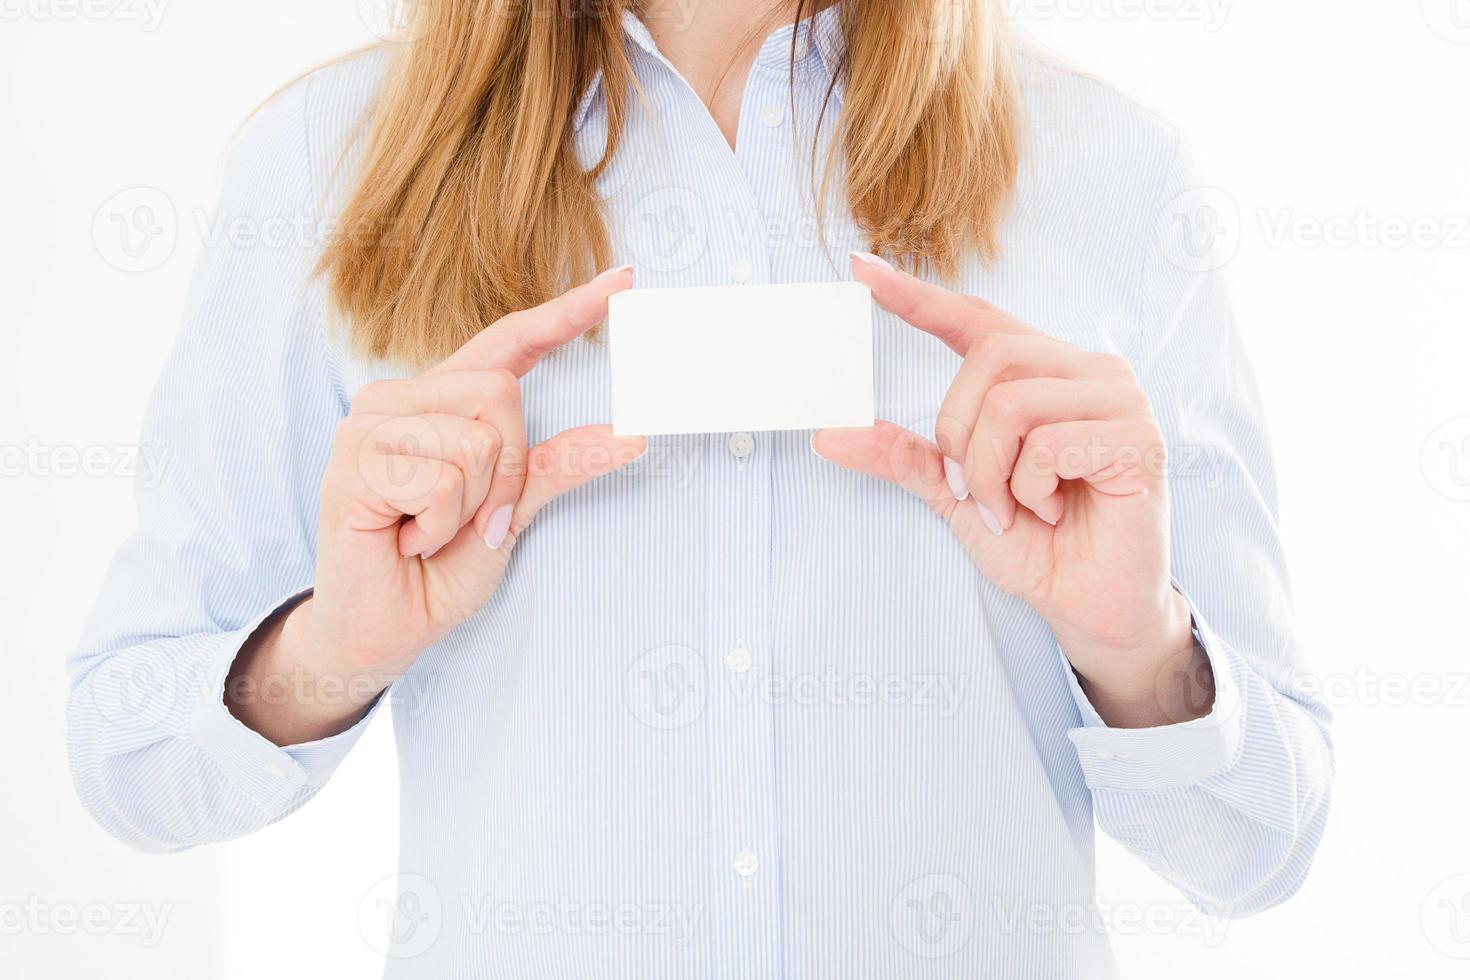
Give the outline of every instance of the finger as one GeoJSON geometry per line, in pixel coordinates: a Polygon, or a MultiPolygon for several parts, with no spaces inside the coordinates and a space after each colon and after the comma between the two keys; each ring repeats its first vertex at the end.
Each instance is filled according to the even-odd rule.
{"type": "Polygon", "coordinates": [[[1030,378],[996,384],[988,393],[976,423],[964,465],[965,485],[995,518],[1002,532],[1013,525],[1017,504],[1008,487],[1024,438],[1032,429],[1049,423],[1120,418],[1139,410],[1142,393],[1132,386],[1047,378],[1030,378]]]}
{"type": "Polygon", "coordinates": [[[503,369],[521,378],[550,351],[586,332],[606,317],[608,297],[632,285],[632,265],[606,270],[590,281],[533,308],[507,315],[483,330],[433,370],[503,369]]]}
{"type": "Polygon", "coordinates": [[[514,509],[507,540],[512,543],[541,509],[559,496],[619,469],[641,456],[647,447],[644,437],[616,437],[608,425],[595,425],[566,430],[538,445],[529,454],[524,488],[514,509]]]}
{"type": "Polygon", "coordinates": [[[985,547],[979,543],[1001,533],[993,518],[975,501],[973,507],[959,502],[951,490],[937,446],[909,431],[886,421],[879,421],[872,428],[819,430],[812,438],[812,448],[820,456],[836,464],[893,483],[921,500],[946,521],[961,540],[974,547],[985,547]]]}
{"type": "Polygon", "coordinates": [[[527,445],[519,386],[517,384],[510,396],[498,399],[488,420],[501,435],[502,445],[488,492],[472,522],[476,532],[493,549],[498,548],[508,533],[515,505],[522,495],[527,475],[527,445]]]}
{"type": "Polygon", "coordinates": [[[405,379],[372,382],[362,387],[352,401],[351,414],[396,416],[446,414],[484,420],[490,416],[495,406],[508,399],[519,399],[519,382],[515,375],[505,370],[436,370],[405,379]]]}
{"type": "Polygon", "coordinates": [[[935,426],[935,441],[945,455],[962,464],[985,398],[996,384],[1028,377],[1052,377],[1076,380],[1104,370],[1103,365],[1092,363],[1095,356],[1070,345],[1047,337],[1011,334],[986,334],[972,345],[943,400],[935,426]]]}
{"type": "Polygon", "coordinates": [[[503,442],[500,430],[490,422],[453,415],[432,414],[394,417],[358,416],[355,423],[365,429],[359,451],[368,454],[390,454],[406,458],[421,458],[428,461],[444,461],[459,467],[466,479],[462,524],[470,521],[486,497],[503,442]]]}
{"type": "Polygon", "coordinates": [[[402,456],[390,453],[368,453],[359,462],[365,483],[376,491],[377,509],[384,513],[411,517],[398,528],[398,550],[402,556],[431,554],[454,537],[462,525],[466,480],[462,471],[452,463],[415,456],[402,456]]]}
{"type": "Polygon", "coordinates": [[[879,421],[870,428],[839,428],[818,430],[812,437],[811,447],[820,456],[838,465],[897,485],[945,515],[954,508],[956,502],[946,479],[941,456],[936,446],[912,432],[887,421],[879,421]]]}
{"type": "Polygon", "coordinates": [[[876,302],[884,309],[920,329],[937,337],[957,353],[964,355],[978,336],[995,332],[1044,336],[1003,311],[977,298],[959,294],[922,280],[903,271],[861,259],[854,253],[852,267],[854,277],[869,287],[876,302]]]}
{"type": "Polygon", "coordinates": [[[1053,525],[1063,516],[1062,481],[1083,480],[1101,492],[1121,496],[1145,492],[1164,478],[1164,446],[1156,428],[1149,420],[1124,421],[1077,421],[1044,425],[1031,430],[1022,447],[1009,486],[1014,499],[1053,525]]]}

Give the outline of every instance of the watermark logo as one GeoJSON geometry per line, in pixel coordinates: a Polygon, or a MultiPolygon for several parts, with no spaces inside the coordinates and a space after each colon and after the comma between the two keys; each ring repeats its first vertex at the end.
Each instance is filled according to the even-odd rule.
{"type": "Polygon", "coordinates": [[[104,661],[93,673],[89,681],[92,699],[99,716],[126,730],[151,723],[160,723],[170,716],[179,701],[179,679],[175,674],[172,661],[166,657],[155,657],[141,660],[115,657],[104,661]]]}
{"type": "Polygon", "coordinates": [[[627,708],[644,724],[659,730],[671,730],[685,727],[701,716],[708,696],[708,680],[703,658],[694,650],[680,645],[667,645],[650,650],[635,661],[625,675],[623,692],[627,708]]]}
{"type": "Polygon", "coordinates": [[[413,40],[419,5],[425,0],[357,0],[356,6],[359,20],[369,33],[383,41],[394,43],[406,43],[413,40]]]}
{"type": "Polygon", "coordinates": [[[666,187],[647,192],[637,201],[631,212],[628,240],[631,246],[632,262],[641,270],[668,273],[683,271],[693,267],[703,255],[708,237],[708,218],[703,199],[690,188],[666,187]]]}
{"type": "Polygon", "coordinates": [[[1452,501],[1470,502],[1470,416],[1461,416],[1446,421],[1437,427],[1426,440],[1421,450],[1421,471],[1427,483],[1435,492],[1452,501]]]}
{"type": "Polygon", "coordinates": [[[1462,873],[1442,881],[1430,891],[1421,908],[1421,925],[1426,939],[1435,950],[1448,957],[1456,959],[1470,959],[1470,873],[1462,873]]]}
{"type": "Polygon", "coordinates": [[[1229,193],[1217,186],[1197,186],[1179,193],[1167,204],[1156,230],[1159,247],[1171,262],[1188,272],[1199,273],[1211,272],[1222,268],[1234,258],[1242,240],[1242,222],[1238,205],[1229,193]]]}
{"type": "Polygon", "coordinates": [[[411,959],[429,951],[438,940],[443,924],[443,907],[438,889],[430,879],[418,874],[396,874],[382,879],[370,888],[359,903],[358,916],[359,931],[369,948],[380,955],[393,959],[411,959]]]}
{"type": "Polygon", "coordinates": [[[1459,44],[1470,44],[1470,0],[1421,0],[1421,11],[1426,23],[1436,35],[1449,42],[1459,44]]]}
{"type": "Polygon", "coordinates": [[[172,200],[160,189],[148,186],[137,186],[119,192],[103,203],[94,215],[92,230],[94,246],[99,256],[112,267],[127,273],[149,272],[160,268],[173,254],[179,240],[179,225],[177,213],[172,200]]]}
{"type": "Polygon", "coordinates": [[[974,904],[972,894],[963,880],[951,874],[935,873],[925,875],[912,881],[896,894],[890,906],[890,926],[897,941],[909,953],[922,958],[939,958],[951,955],[962,949],[972,934],[974,923],[974,904]]]}

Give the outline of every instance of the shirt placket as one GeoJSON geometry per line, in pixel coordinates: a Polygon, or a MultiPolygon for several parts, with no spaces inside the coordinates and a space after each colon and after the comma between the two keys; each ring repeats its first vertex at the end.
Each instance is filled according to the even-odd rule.
{"type": "MultiPolygon", "coordinates": [[[[720,926],[713,949],[712,976],[779,978],[781,971],[781,876],[773,714],[783,686],[771,658],[770,616],[772,577],[773,458],[779,444],[774,433],[735,432],[706,436],[706,458],[710,461],[709,508],[710,604],[708,652],[712,680],[709,707],[714,888],[720,926]]],[[[768,143],[785,117],[780,104],[786,90],[753,69],[748,82],[739,122],[736,152],[729,155],[735,185],[748,192],[729,196],[735,203],[713,223],[720,231],[720,245],[711,276],[732,285],[769,283],[772,258],[765,233],[766,216],[756,190],[772,163],[768,143]]]]}

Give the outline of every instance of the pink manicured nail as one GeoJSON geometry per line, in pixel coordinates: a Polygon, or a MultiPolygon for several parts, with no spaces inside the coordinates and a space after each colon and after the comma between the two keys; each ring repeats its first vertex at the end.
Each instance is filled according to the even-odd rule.
{"type": "Polygon", "coordinates": [[[851,251],[850,255],[861,262],[890,271],[895,269],[889,262],[874,254],[866,252],[851,251]]]}
{"type": "Polygon", "coordinates": [[[1001,535],[1004,529],[1000,522],[994,513],[982,504],[977,498],[974,502],[983,522],[992,533],[997,536],[1001,535]]]}
{"type": "Polygon", "coordinates": [[[943,460],[943,465],[946,478],[952,493],[957,501],[963,501],[969,497],[969,491],[966,485],[963,469],[958,462],[946,456],[943,460]]]}
{"type": "Polygon", "coordinates": [[[593,278],[589,283],[594,283],[623,272],[633,270],[632,264],[628,264],[605,270],[593,278]]]}
{"type": "Polygon", "coordinates": [[[513,504],[505,504],[493,511],[486,526],[485,539],[487,546],[493,550],[499,549],[507,537],[513,512],[513,504]]]}

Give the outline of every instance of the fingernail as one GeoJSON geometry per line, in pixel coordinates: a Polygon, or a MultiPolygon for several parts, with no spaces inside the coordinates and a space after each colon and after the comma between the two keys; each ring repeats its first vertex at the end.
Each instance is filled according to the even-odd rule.
{"type": "Polygon", "coordinates": [[[982,504],[977,498],[974,502],[983,522],[992,533],[997,536],[1001,535],[1004,529],[1000,522],[994,513],[982,504]]]}
{"type": "Polygon", "coordinates": [[[895,269],[889,262],[874,254],[866,252],[851,251],[850,255],[861,262],[890,271],[895,269]]]}
{"type": "Polygon", "coordinates": [[[633,266],[630,264],[607,269],[595,276],[589,283],[594,283],[623,272],[632,270],[633,266]]]}
{"type": "Polygon", "coordinates": [[[430,559],[441,550],[442,546],[439,546],[424,552],[420,556],[422,560],[426,561],[430,559]]]}
{"type": "Polygon", "coordinates": [[[493,511],[486,526],[485,539],[487,546],[492,550],[497,550],[504,542],[508,534],[513,511],[513,504],[508,503],[493,511]]]}
{"type": "Polygon", "coordinates": [[[957,501],[963,501],[970,495],[964,476],[963,469],[958,462],[946,456],[943,460],[944,471],[950,488],[957,501]]]}

